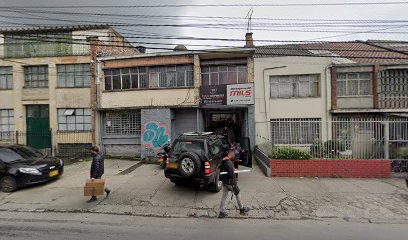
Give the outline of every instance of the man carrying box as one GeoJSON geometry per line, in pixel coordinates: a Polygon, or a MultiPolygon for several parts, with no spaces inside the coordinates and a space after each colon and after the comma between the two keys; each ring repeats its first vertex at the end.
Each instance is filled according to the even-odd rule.
{"type": "MultiPolygon", "coordinates": [[[[91,183],[92,182],[94,182],[96,178],[97,179],[101,179],[101,178],[104,173],[104,158],[103,154],[97,146],[93,146],[91,149],[92,161],[90,172],[91,183]]],[[[87,202],[89,203],[93,202],[97,200],[97,198],[94,194],[87,202]]],[[[106,192],[106,197],[108,197],[111,191],[111,190],[106,187],[105,187],[104,191],[106,192]]]]}

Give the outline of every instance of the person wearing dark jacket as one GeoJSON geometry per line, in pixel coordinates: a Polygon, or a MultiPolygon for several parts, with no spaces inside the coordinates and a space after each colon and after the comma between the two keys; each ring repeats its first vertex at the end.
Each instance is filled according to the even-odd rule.
{"type": "Polygon", "coordinates": [[[236,174],[234,172],[234,165],[233,161],[235,157],[235,155],[234,151],[229,151],[228,156],[224,158],[220,167],[220,172],[227,172],[227,174],[223,175],[220,176],[220,179],[223,183],[223,192],[221,200],[219,218],[223,218],[227,217],[227,213],[225,211],[225,206],[226,200],[230,191],[235,195],[240,210],[240,214],[245,214],[249,212],[249,208],[243,206],[240,196],[240,191],[238,187],[237,182],[238,182],[236,174]]]}
{"type": "MultiPolygon", "coordinates": [[[[101,179],[104,173],[104,158],[103,154],[97,146],[93,146],[91,149],[92,160],[90,172],[90,176],[91,180],[97,179],[101,179]]],[[[111,191],[111,190],[106,187],[105,189],[106,195],[106,197],[108,197],[111,191]]],[[[90,200],[87,201],[89,202],[93,202],[97,200],[97,196],[92,196],[90,200]]]]}

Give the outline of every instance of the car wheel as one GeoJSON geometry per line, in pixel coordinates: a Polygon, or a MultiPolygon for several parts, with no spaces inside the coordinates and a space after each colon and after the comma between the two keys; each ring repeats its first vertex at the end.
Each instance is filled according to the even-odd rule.
{"type": "Polygon", "coordinates": [[[219,179],[219,172],[218,170],[216,177],[214,181],[214,183],[212,183],[210,188],[208,189],[212,192],[217,192],[221,191],[221,190],[223,186],[222,180],[221,182],[219,179]]]}
{"type": "Polygon", "coordinates": [[[10,176],[6,176],[2,178],[0,182],[0,187],[3,192],[15,192],[13,191],[17,190],[17,183],[14,177],[10,176]]]}
{"type": "Polygon", "coordinates": [[[193,153],[185,153],[180,156],[179,161],[179,166],[178,170],[181,175],[185,177],[191,177],[197,174],[199,171],[201,167],[201,162],[200,158],[197,154],[193,153]]]}

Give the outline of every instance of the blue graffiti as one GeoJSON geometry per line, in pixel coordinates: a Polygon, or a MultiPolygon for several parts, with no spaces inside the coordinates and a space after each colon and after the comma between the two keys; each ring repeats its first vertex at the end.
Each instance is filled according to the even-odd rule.
{"type": "Polygon", "coordinates": [[[145,125],[145,131],[143,137],[144,142],[149,144],[145,144],[147,145],[151,145],[152,148],[157,149],[159,148],[166,143],[169,139],[167,128],[166,124],[160,125],[155,122],[150,122],[145,125]]]}

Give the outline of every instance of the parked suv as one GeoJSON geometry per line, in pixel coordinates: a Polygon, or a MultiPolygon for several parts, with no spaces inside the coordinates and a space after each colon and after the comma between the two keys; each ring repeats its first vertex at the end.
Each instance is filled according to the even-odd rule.
{"type": "Polygon", "coordinates": [[[219,179],[220,172],[219,167],[225,154],[226,148],[229,148],[223,144],[222,137],[211,133],[199,132],[195,132],[193,133],[186,133],[181,135],[174,141],[167,161],[166,168],[164,171],[166,178],[169,178],[171,182],[180,185],[187,183],[191,183],[197,186],[206,187],[211,191],[218,192],[222,189],[222,183],[219,179]]]}

